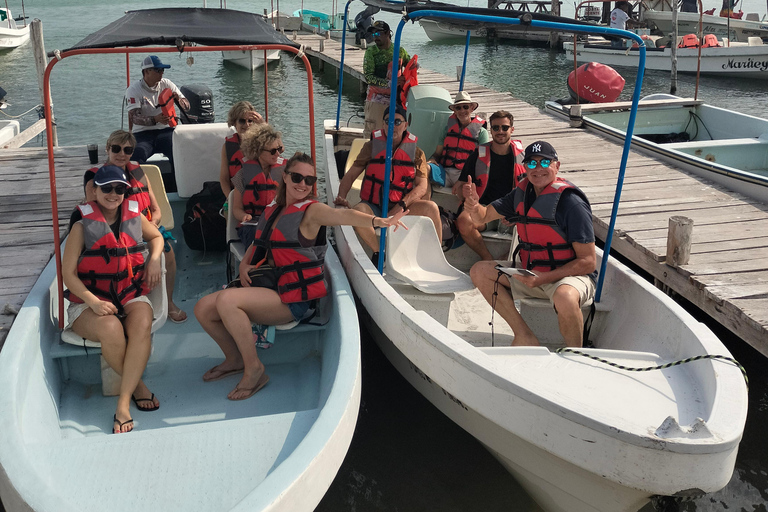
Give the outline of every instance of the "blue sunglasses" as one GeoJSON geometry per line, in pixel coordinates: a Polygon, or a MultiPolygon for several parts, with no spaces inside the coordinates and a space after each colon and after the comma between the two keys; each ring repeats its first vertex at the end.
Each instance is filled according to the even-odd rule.
{"type": "Polygon", "coordinates": [[[549,159],[543,159],[539,161],[531,160],[525,163],[525,165],[528,169],[532,170],[536,168],[539,164],[542,168],[548,168],[551,164],[552,161],[549,159]]]}

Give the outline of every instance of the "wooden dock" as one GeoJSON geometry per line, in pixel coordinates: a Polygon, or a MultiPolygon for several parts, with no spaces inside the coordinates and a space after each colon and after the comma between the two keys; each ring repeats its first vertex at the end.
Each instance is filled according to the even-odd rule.
{"type": "MultiPolygon", "coordinates": [[[[651,157],[632,150],[628,163],[620,208],[612,245],[614,250],[653,276],[659,286],[685,298],[768,357],[768,207],[651,157]],[[694,220],[693,242],[689,264],[676,268],[666,264],[666,243],[669,217],[681,214],[694,220]]],[[[573,182],[585,191],[592,204],[596,236],[603,241],[607,234],[622,145],[584,130],[570,127],[568,122],[549,115],[507,93],[502,93],[465,81],[465,88],[479,105],[478,111],[489,114],[502,108],[514,114],[515,137],[527,144],[539,140],[548,140],[556,147],[562,163],[560,175],[573,182]]],[[[303,35],[296,39],[311,57],[338,69],[341,55],[341,43],[314,35],[303,35]]],[[[430,62],[420,59],[419,83],[442,86],[454,96],[460,83],[454,78],[428,70],[430,62]]],[[[347,45],[344,70],[353,78],[363,81],[362,64],[364,50],[347,45]]]]}

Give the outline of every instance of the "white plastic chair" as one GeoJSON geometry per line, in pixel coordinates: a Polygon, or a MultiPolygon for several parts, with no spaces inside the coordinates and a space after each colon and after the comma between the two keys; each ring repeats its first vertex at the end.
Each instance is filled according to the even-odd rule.
{"type": "Polygon", "coordinates": [[[154,165],[142,164],[141,167],[151,187],[159,206],[161,213],[161,225],[170,231],[174,228],[174,221],[173,214],[166,192],[160,169],[154,165]]]}
{"type": "Polygon", "coordinates": [[[387,273],[413,286],[422,292],[430,294],[450,293],[459,291],[472,290],[474,286],[469,276],[449,264],[446,259],[432,221],[427,217],[413,215],[404,217],[401,221],[408,227],[408,231],[402,228],[397,230],[387,229],[386,266],[387,273]]]}
{"type": "Polygon", "coordinates": [[[234,216],[232,205],[233,201],[234,189],[229,194],[227,203],[228,207],[226,219],[226,235],[227,243],[229,247],[229,251],[227,259],[227,282],[231,281],[235,274],[234,270],[244,258],[246,250],[247,249],[241,241],[237,233],[237,221],[234,216]]]}

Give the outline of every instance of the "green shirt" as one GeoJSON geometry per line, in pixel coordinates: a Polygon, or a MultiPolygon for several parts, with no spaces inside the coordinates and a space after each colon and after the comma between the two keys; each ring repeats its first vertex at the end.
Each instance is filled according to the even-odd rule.
{"type": "MultiPolygon", "coordinates": [[[[389,87],[391,81],[387,79],[388,68],[393,56],[394,44],[390,43],[389,48],[381,49],[375,44],[368,47],[365,52],[363,63],[363,71],[367,84],[381,87],[389,87]]],[[[403,66],[410,60],[410,57],[403,47],[400,47],[400,58],[403,66]]]]}

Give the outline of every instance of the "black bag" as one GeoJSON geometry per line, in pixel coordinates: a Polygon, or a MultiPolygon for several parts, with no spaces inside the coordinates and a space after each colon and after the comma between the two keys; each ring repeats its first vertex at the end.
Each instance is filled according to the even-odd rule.
{"type": "Polygon", "coordinates": [[[188,199],[182,227],[186,244],[193,250],[210,251],[227,251],[226,234],[226,219],[219,213],[226,199],[223,193],[219,182],[205,182],[202,191],[192,196],[188,199]]]}
{"type": "MultiPolygon", "coordinates": [[[[255,269],[251,269],[248,274],[251,280],[250,287],[259,287],[277,290],[278,286],[278,281],[279,275],[276,269],[270,265],[264,264],[255,269]]],[[[242,287],[241,283],[239,279],[235,279],[228,284],[225,288],[238,288],[242,287]]]]}

